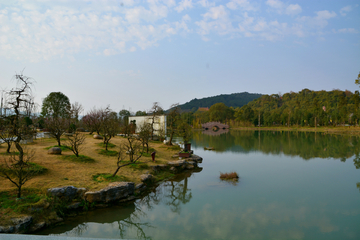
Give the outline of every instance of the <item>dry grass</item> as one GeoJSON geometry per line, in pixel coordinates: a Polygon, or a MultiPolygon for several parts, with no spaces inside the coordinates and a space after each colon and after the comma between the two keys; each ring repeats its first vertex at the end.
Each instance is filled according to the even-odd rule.
{"type": "Polygon", "coordinates": [[[232,172],[228,173],[220,173],[220,179],[229,180],[235,180],[239,178],[238,174],[235,172],[232,172]]]}
{"type": "MultiPolygon", "coordinates": [[[[45,148],[56,144],[55,139],[36,139],[33,144],[28,145],[28,148],[33,148],[36,152],[33,162],[49,169],[45,174],[35,177],[25,184],[24,187],[29,188],[34,188],[44,190],[53,187],[72,185],[76,187],[84,187],[90,190],[98,190],[107,186],[109,182],[105,182],[94,181],[92,176],[101,173],[113,173],[116,168],[116,156],[108,156],[99,154],[99,149],[103,149],[98,145],[102,140],[93,139],[93,136],[86,133],[86,139],[80,154],[87,156],[95,160],[94,162],[80,162],[67,160],[66,157],[74,154],[70,151],[63,151],[61,156],[48,154],[45,148]]],[[[162,143],[158,142],[150,142],[149,145],[156,150],[156,162],[152,162],[151,157],[142,157],[140,161],[150,166],[152,165],[163,164],[171,160],[171,156],[177,151],[168,148],[164,148],[162,143]]],[[[145,168],[135,168],[127,166],[120,169],[117,175],[122,176],[130,181],[137,183],[140,182],[139,176],[149,170],[145,168]]],[[[0,192],[14,189],[14,185],[5,179],[0,178],[0,192]]],[[[115,137],[110,142],[116,145],[112,150],[115,151],[125,138],[119,137],[115,137]]],[[[0,146],[0,154],[6,151],[5,147],[0,146]]],[[[0,155],[0,163],[3,159],[4,155],[0,155]]],[[[64,140],[61,144],[65,144],[64,140]]]]}

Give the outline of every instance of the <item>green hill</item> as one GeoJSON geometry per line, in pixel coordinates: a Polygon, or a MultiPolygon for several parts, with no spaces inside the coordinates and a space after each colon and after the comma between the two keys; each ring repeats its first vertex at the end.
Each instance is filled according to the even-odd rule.
{"type": "Polygon", "coordinates": [[[213,104],[222,102],[223,103],[229,107],[241,107],[254,100],[262,96],[262,94],[243,92],[242,93],[224,94],[205,98],[199,99],[195,98],[188,102],[178,106],[183,110],[188,110],[195,111],[200,107],[208,107],[210,108],[213,104]]]}

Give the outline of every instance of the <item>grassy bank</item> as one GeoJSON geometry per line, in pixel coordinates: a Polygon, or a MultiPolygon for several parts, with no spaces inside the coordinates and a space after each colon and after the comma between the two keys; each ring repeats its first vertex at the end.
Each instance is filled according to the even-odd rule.
{"type": "MultiPolygon", "coordinates": [[[[174,147],[169,147],[160,142],[150,142],[149,147],[156,152],[155,162],[153,162],[150,154],[145,154],[140,160],[140,164],[136,165],[129,165],[121,168],[115,177],[111,177],[116,169],[117,156],[114,153],[126,139],[122,137],[116,137],[111,140],[111,147],[110,154],[106,154],[101,140],[94,139],[91,135],[86,134],[86,140],[82,148],[81,155],[78,159],[71,151],[63,151],[61,155],[51,155],[47,153],[49,148],[56,144],[55,139],[35,139],[33,144],[27,145],[27,148],[35,150],[35,157],[32,161],[36,166],[40,166],[47,170],[36,176],[24,184],[22,199],[16,201],[16,188],[8,179],[0,178],[0,225],[7,223],[9,219],[27,213],[29,206],[33,205],[40,201],[47,199],[46,190],[49,188],[71,185],[77,187],[84,187],[90,190],[95,191],[106,187],[110,182],[117,181],[130,181],[136,184],[141,182],[139,176],[149,171],[151,165],[166,164],[179,149],[174,147]]],[[[0,145],[0,161],[3,162],[4,158],[9,157],[5,154],[6,150],[5,145],[0,145]]],[[[158,177],[159,180],[164,177],[162,175],[158,177]]],[[[11,151],[15,151],[14,147],[11,151]]],[[[62,144],[65,144],[65,140],[62,144]]]]}

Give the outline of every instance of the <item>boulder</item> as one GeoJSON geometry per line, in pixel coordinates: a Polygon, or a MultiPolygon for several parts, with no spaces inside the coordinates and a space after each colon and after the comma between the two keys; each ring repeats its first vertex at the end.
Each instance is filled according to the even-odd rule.
{"type": "Polygon", "coordinates": [[[102,139],[104,138],[100,135],[94,135],[93,138],[96,139],[102,139]]]}
{"type": "Polygon", "coordinates": [[[33,220],[33,217],[31,216],[24,216],[26,217],[17,218],[13,218],[12,221],[15,226],[15,232],[18,233],[26,233],[28,231],[29,227],[31,224],[33,220]]]}
{"type": "Polygon", "coordinates": [[[197,163],[202,163],[203,158],[202,158],[198,156],[193,154],[190,158],[186,159],[189,161],[193,161],[197,163]]]}
{"type": "Polygon", "coordinates": [[[51,188],[47,190],[47,194],[50,196],[56,197],[66,201],[71,201],[76,198],[83,198],[86,191],[86,189],[84,188],[77,188],[73,186],[63,186],[65,187],[51,188]]]}
{"type": "Polygon", "coordinates": [[[30,227],[29,232],[35,232],[40,230],[46,226],[46,222],[41,222],[34,224],[30,227]]]}
{"type": "Polygon", "coordinates": [[[115,182],[110,184],[105,188],[95,192],[90,191],[85,193],[85,200],[91,203],[95,202],[100,203],[107,203],[114,202],[127,197],[134,194],[134,183],[132,182],[115,182]]]}
{"type": "Polygon", "coordinates": [[[48,154],[59,155],[61,155],[62,151],[61,148],[57,147],[53,147],[48,150],[48,154]]]}
{"type": "Polygon", "coordinates": [[[189,160],[185,163],[188,165],[186,166],[191,165],[195,167],[197,167],[197,162],[193,161],[190,160],[189,162],[189,160]]]}
{"type": "Polygon", "coordinates": [[[69,210],[76,210],[80,208],[81,207],[82,207],[80,202],[77,202],[73,203],[67,206],[66,208],[69,210]]]}
{"type": "Polygon", "coordinates": [[[139,176],[141,177],[140,178],[141,182],[146,183],[144,184],[149,184],[153,182],[154,180],[153,175],[149,174],[143,174],[139,176]]]}
{"type": "Polygon", "coordinates": [[[187,165],[186,164],[186,169],[190,170],[195,168],[194,165],[189,165],[191,164],[187,165]]]}
{"type": "Polygon", "coordinates": [[[161,164],[157,165],[151,166],[152,171],[156,173],[162,170],[167,170],[168,166],[169,165],[164,164],[161,164]]]}
{"type": "Polygon", "coordinates": [[[13,226],[0,226],[0,233],[14,233],[15,231],[15,227],[13,226]]]}
{"type": "Polygon", "coordinates": [[[169,161],[167,164],[171,167],[180,167],[186,164],[186,161],[184,160],[179,160],[175,161],[169,161]]]}

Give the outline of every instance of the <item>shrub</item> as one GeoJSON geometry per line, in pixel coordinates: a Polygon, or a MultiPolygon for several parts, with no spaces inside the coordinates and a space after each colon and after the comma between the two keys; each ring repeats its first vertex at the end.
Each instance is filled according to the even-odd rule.
{"type": "Polygon", "coordinates": [[[237,173],[235,172],[232,172],[228,173],[220,173],[220,179],[229,180],[237,180],[239,177],[237,173]]]}

